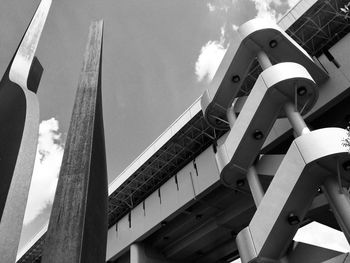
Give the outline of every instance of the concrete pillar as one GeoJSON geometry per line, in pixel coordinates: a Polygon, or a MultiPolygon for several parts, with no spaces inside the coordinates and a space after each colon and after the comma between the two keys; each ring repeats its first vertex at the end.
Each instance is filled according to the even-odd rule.
{"type": "Polygon", "coordinates": [[[343,191],[340,187],[336,179],[330,176],[326,180],[323,187],[325,195],[329,203],[334,215],[349,244],[350,244],[350,202],[349,198],[343,191]]]}
{"type": "Polygon", "coordinates": [[[259,179],[259,175],[257,173],[255,166],[251,166],[248,170],[247,175],[247,179],[256,207],[258,207],[260,203],[264,196],[264,192],[263,188],[259,179]]]}
{"type": "Polygon", "coordinates": [[[272,64],[269,58],[265,52],[261,50],[257,53],[257,58],[260,65],[263,70],[264,70],[272,66],[272,64]]]}
{"type": "Polygon", "coordinates": [[[101,95],[101,65],[102,55],[103,21],[91,23],[89,34],[89,38],[85,54],[84,61],[77,92],[61,168],[50,220],[43,249],[42,263],[59,263],[63,262],[78,263],[100,263],[105,262],[106,254],[107,230],[108,226],[107,205],[108,196],[107,187],[107,179],[101,95]]]}
{"type": "Polygon", "coordinates": [[[42,75],[43,69],[35,55],[40,38],[51,4],[51,0],[42,0],[25,33],[0,83],[0,197],[0,262],[15,262],[20,238],[28,194],[35,160],[39,123],[39,104],[35,93],[37,89],[42,75]]]}
{"type": "Polygon", "coordinates": [[[287,117],[292,126],[297,137],[298,137],[304,134],[310,133],[310,131],[306,124],[304,120],[298,111],[296,111],[294,104],[290,103],[292,102],[288,102],[284,105],[284,109],[287,117]]]}

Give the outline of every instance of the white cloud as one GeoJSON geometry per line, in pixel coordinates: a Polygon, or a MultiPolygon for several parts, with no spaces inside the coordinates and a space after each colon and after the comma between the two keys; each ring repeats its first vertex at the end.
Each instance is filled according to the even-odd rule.
{"type": "Polygon", "coordinates": [[[251,0],[255,5],[255,7],[257,11],[257,15],[256,17],[273,21],[274,22],[276,22],[277,18],[276,16],[277,14],[275,9],[271,8],[271,4],[273,3],[277,5],[281,5],[281,1],[279,0],[251,0]]]}
{"type": "Polygon", "coordinates": [[[207,3],[207,6],[210,12],[214,12],[216,9],[216,8],[213,4],[209,3],[207,3]]]}
{"type": "Polygon", "coordinates": [[[239,26],[235,24],[232,24],[232,27],[233,31],[236,31],[234,32],[238,31],[239,26]]]}
{"type": "Polygon", "coordinates": [[[61,136],[61,133],[58,132],[59,128],[58,121],[54,118],[40,122],[39,131],[38,144],[34,168],[28,199],[24,221],[25,226],[34,220],[48,204],[52,204],[56,187],[64,149],[61,136]]]}
{"type": "Polygon", "coordinates": [[[221,11],[223,11],[227,13],[230,8],[233,7],[233,6],[237,0],[214,0],[216,1],[209,2],[208,1],[207,6],[210,12],[221,11]]]}
{"type": "MultiPolygon", "coordinates": [[[[278,13],[277,13],[275,9],[272,8],[272,6],[280,6],[284,3],[280,0],[251,0],[255,5],[255,7],[257,11],[257,15],[256,17],[273,21],[273,22],[277,22],[277,20],[281,18],[284,14],[278,13]]],[[[294,7],[300,0],[288,0],[287,3],[289,7],[290,8],[294,7]]]]}
{"type": "Polygon", "coordinates": [[[225,28],[224,25],[221,29],[220,41],[209,41],[202,47],[198,58],[195,64],[195,72],[198,81],[207,80],[205,81],[210,82],[213,78],[228,48],[228,44],[225,48],[225,28]]]}

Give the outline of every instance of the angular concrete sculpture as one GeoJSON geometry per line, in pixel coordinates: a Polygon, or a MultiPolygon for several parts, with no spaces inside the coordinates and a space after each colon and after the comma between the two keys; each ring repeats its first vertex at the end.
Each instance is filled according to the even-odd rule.
{"type": "Polygon", "coordinates": [[[15,262],[21,231],[32,174],[34,165],[37,143],[39,120],[39,107],[36,92],[42,75],[43,69],[37,58],[34,56],[51,4],[51,0],[42,0],[13,57],[0,83],[0,172],[1,170],[0,183],[0,262],[15,262]]]}
{"type": "Polygon", "coordinates": [[[100,263],[105,262],[108,223],[107,218],[107,201],[108,196],[104,136],[102,112],[101,77],[103,22],[99,21],[91,23],[89,35],[82,71],[80,78],[73,111],[55,197],[43,251],[42,263],[59,263],[63,262],[78,263],[100,263]]]}
{"type": "Polygon", "coordinates": [[[302,87],[306,89],[307,96],[298,96],[298,104],[300,109],[305,105],[303,112],[307,112],[314,104],[318,96],[316,85],[312,78],[304,67],[297,63],[284,62],[272,66],[262,72],[258,78],[237,119],[230,131],[225,143],[231,146],[227,150],[219,147],[217,151],[226,150],[229,161],[222,171],[221,176],[222,182],[227,186],[232,188],[236,187],[238,181],[244,179],[250,166],[252,165],[265,140],[277,118],[283,114],[283,106],[287,101],[295,101],[296,87],[302,87]],[[255,134],[259,134],[258,138],[255,134]]]}

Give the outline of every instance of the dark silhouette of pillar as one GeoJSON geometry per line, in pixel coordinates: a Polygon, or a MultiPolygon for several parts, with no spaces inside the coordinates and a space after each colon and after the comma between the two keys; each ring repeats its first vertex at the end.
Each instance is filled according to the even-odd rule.
{"type": "Polygon", "coordinates": [[[0,82],[0,262],[9,263],[15,262],[19,243],[26,206],[34,165],[37,145],[39,122],[39,106],[36,94],[43,71],[43,69],[35,54],[40,38],[51,4],[51,0],[42,0],[38,7],[15,52],[0,82]]]}
{"type": "Polygon", "coordinates": [[[81,73],[65,149],[53,206],[43,251],[42,263],[100,263],[105,262],[108,223],[107,210],[108,194],[104,136],[102,112],[101,87],[101,72],[103,29],[103,21],[91,23],[89,37],[81,73]]]}

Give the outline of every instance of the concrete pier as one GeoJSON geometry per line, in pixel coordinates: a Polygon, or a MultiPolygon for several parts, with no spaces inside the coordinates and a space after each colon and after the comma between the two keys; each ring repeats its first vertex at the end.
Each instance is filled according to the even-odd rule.
{"type": "Polygon", "coordinates": [[[107,179],[102,109],[101,86],[101,73],[103,26],[103,21],[91,23],[89,37],[78,87],[64,154],[57,188],[43,252],[42,263],[51,263],[67,262],[74,263],[82,262],[87,263],[100,263],[105,262],[108,223],[107,222],[107,179]]]}

